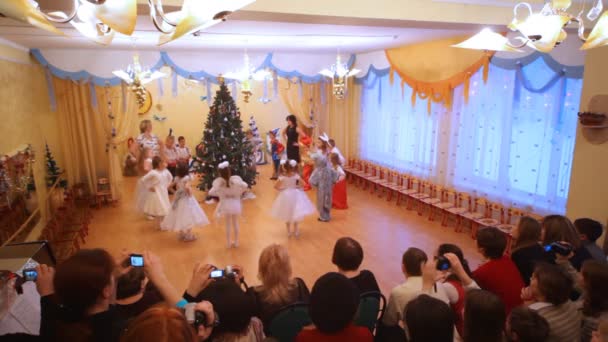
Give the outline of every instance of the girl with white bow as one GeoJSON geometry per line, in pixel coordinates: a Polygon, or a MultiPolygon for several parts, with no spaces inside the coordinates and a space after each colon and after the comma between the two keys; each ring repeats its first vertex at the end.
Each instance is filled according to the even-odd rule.
{"type": "Polygon", "coordinates": [[[241,197],[248,187],[247,183],[244,182],[240,176],[236,175],[232,176],[230,166],[228,161],[224,161],[218,165],[219,177],[214,180],[211,188],[208,193],[209,196],[219,197],[220,201],[216,209],[216,216],[226,218],[226,228],[227,248],[238,247],[238,240],[239,226],[238,219],[242,212],[241,197]],[[234,239],[230,239],[230,233],[232,227],[234,239]]]}
{"type": "Polygon", "coordinates": [[[315,207],[301,188],[300,177],[297,171],[298,163],[294,160],[282,160],[281,163],[285,173],[278,177],[278,181],[274,184],[276,189],[281,191],[275,200],[271,209],[271,216],[272,216],[285,222],[289,238],[294,235],[296,239],[300,237],[299,224],[306,216],[316,213],[315,207]]]}

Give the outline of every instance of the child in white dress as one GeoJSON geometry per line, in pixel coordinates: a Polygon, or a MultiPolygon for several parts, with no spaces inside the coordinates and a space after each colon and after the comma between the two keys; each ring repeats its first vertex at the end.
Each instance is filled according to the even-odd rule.
{"type": "Polygon", "coordinates": [[[145,147],[144,147],[140,154],[140,156],[138,162],[138,170],[140,174],[140,175],[144,175],[148,173],[153,168],[152,165],[153,150],[149,148],[145,147]]]}
{"type": "Polygon", "coordinates": [[[137,190],[137,197],[136,204],[139,211],[145,214],[148,219],[152,220],[163,217],[167,215],[171,206],[168,195],[168,187],[172,181],[171,175],[166,169],[166,165],[160,157],[157,156],[152,159],[152,169],[138,181],[137,190]]]}
{"type": "Polygon", "coordinates": [[[208,193],[209,196],[219,197],[219,203],[216,209],[216,217],[225,217],[226,221],[226,228],[227,248],[238,247],[238,237],[239,229],[238,218],[242,212],[241,197],[248,187],[247,183],[245,183],[239,175],[231,176],[231,172],[229,164],[226,160],[218,165],[219,177],[214,180],[211,188],[208,193]],[[234,238],[231,243],[230,234],[230,228],[232,227],[234,238]]]}
{"type": "Polygon", "coordinates": [[[274,188],[281,191],[275,200],[271,209],[271,215],[286,222],[288,237],[294,236],[299,239],[300,232],[298,224],[303,218],[316,212],[315,207],[301,188],[300,181],[300,177],[297,171],[298,164],[295,160],[291,160],[286,163],[282,161],[284,170],[284,174],[279,177],[274,188]],[[293,231],[290,229],[293,225],[293,231]]]}
{"type": "Polygon", "coordinates": [[[171,230],[179,232],[179,239],[183,241],[192,241],[196,240],[196,235],[192,232],[192,228],[209,224],[209,220],[192,194],[191,185],[192,177],[189,175],[188,164],[181,162],[177,164],[176,175],[173,183],[175,184],[177,189],[171,209],[160,225],[162,230],[171,230]]]}

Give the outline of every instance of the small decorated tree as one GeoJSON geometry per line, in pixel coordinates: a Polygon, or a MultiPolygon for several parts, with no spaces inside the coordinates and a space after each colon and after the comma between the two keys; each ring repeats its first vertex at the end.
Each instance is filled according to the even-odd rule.
{"type": "MultiPolygon", "coordinates": [[[[52,187],[60,176],[62,172],[58,166],[48,145],[49,144],[45,144],[45,152],[46,164],[47,174],[46,179],[47,183],[47,187],[52,187]]],[[[59,185],[63,187],[67,186],[67,181],[61,180],[59,185]]]]}
{"type": "Polygon", "coordinates": [[[220,88],[217,92],[206,122],[202,140],[202,151],[200,163],[196,166],[196,171],[203,176],[198,187],[202,190],[209,190],[214,179],[218,176],[217,165],[224,161],[228,161],[233,175],[239,175],[247,184],[252,185],[255,179],[255,171],[251,169],[252,155],[252,146],[248,142],[242,128],[242,123],[239,110],[220,76],[220,88]]]}
{"type": "Polygon", "coordinates": [[[255,162],[259,165],[263,165],[267,163],[265,153],[263,147],[263,141],[261,137],[255,120],[253,116],[251,116],[249,122],[249,126],[251,131],[253,135],[253,140],[252,142],[254,147],[255,153],[255,162]]]}

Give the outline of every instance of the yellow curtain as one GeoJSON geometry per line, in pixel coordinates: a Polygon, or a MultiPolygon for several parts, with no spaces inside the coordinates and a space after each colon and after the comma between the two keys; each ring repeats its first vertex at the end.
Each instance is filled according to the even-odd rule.
{"type": "Polygon", "coordinates": [[[327,130],[328,135],[335,140],[337,146],[346,158],[350,158],[358,156],[358,141],[360,128],[359,125],[361,87],[354,82],[354,78],[350,77],[347,81],[347,92],[345,98],[341,100],[336,99],[332,92],[331,84],[326,87],[328,104],[329,108],[327,118],[328,121],[327,130]]]}
{"type": "Polygon", "coordinates": [[[113,199],[117,200],[121,197],[122,181],[122,165],[119,154],[124,151],[121,147],[128,138],[129,133],[137,123],[137,117],[134,100],[129,92],[126,101],[126,110],[123,111],[121,87],[95,87],[97,106],[93,104],[89,84],[81,83],[54,78],[53,82],[56,91],[57,111],[60,133],[60,139],[65,159],[65,166],[68,182],[72,184],[83,182],[88,185],[90,192],[95,192],[98,178],[107,177],[110,181],[113,199]],[[112,130],[109,108],[110,101],[114,118],[114,130],[112,130]]]}
{"type": "Polygon", "coordinates": [[[279,93],[283,102],[291,114],[295,115],[300,123],[305,133],[311,136],[316,136],[321,133],[320,131],[323,118],[326,112],[326,105],[322,105],[321,96],[321,87],[319,83],[313,84],[302,83],[301,86],[297,81],[279,78],[279,93]],[[313,110],[316,122],[312,122],[310,119],[311,108],[313,110]]]}
{"type": "Polygon", "coordinates": [[[465,35],[385,50],[385,53],[391,67],[390,79],[393,83],[395,72],[400,76],[402,88],[407,84],[413,89],[411,101],[414,105],[417,97],[428,101],[427,109],[430,114],[432,102],[444,103],[447,108],[451,108],[453,101],[453,90],[461,84],[465,86],[464,96],[466,102],[468,98],[468,87],[470,77],[483,67],[484,71],[484,81],[487,80],[489,63],[494,53],[454,48],[450,46],[466,39],[465,35]]]}
{"type": "Polygon", "coordinates": [[[98,106],[94,108],[95,115],[100,116],[105,119],[102,120],[104,132],[108,146],[108,161],[109,163],[108,176],[111,186],[112,196],[114,200],[120,199],[123,179],[122,170],[123,166],[122,157],[126,155],[127,149],[126,142],[137,125],[139,121],[137,113],[137,106],[135,95],[130,91],[125,92],[126,97],[124,99],[121,86],[111,87],[107,87],[96,87],[96,91],[98,106]],[[110,120],[110,113],[115,119],[110,120]]]}

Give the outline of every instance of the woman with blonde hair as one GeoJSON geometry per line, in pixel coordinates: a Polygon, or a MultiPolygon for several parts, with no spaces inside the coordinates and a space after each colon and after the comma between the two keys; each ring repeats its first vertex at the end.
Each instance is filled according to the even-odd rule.
{"type": "Polygon", "coordinates": [[[149,120],[141,120],[139,127],[140,131],[140,135],[135,140],[140,149],[148,148],[152,150],[153,156],[162,156],[163,143],[162,145],[159,138],[156,135],[152,133],[152,122],[149,120]]]}
{"type": "Polygon", "coordinates": [[[299,302],[308,302],[310,294],[309,290],[304,282],[301,278],[292,278],[292,269],[288,252],[284,246],[277,244],[273,244],[266,247],[262,252],[259,259],[258,272],[258,277],[262,284],[254,288],[258,306],[257,311],[257,316],[262,320],[267,335],[273,316],[285,306],[299,302]]]}

